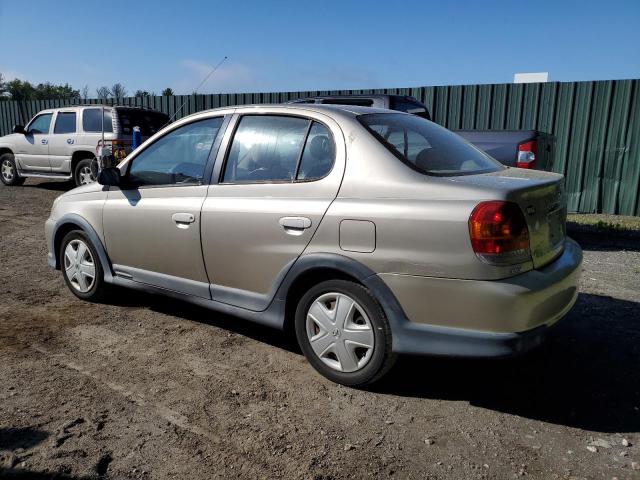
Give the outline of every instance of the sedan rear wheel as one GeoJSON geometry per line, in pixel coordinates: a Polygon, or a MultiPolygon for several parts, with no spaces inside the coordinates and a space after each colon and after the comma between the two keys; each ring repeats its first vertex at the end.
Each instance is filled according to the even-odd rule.
{"type": "Polygon", "coordinates": [[[350,386],[364,386],[379,380],[393,365],[395,357],[391,350],[391,329],[385,314],[377,300],[368,289],[357,283],[344,280],[329,280],[314,286],[300,300],[297,307],[295,321],[296,336],[303,352],[313,367],[326,377],[338,383],[350,386]]]}

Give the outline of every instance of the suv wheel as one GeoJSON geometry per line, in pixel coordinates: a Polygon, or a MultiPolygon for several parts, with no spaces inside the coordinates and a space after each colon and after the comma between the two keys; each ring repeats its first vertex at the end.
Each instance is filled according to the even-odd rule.
{"type": "Polygon", "coordinates": [[[75,169],[74,176],[76,186],[86,185],[95,182],[97,178],[97,172],[96,170],[97,162],[95,158],[90,159],[84,159],[78,162],[75,169]]]}
{"type": "Polygon", "coordinates": [[[391,330],[387,319],[381,307],[370,291],[361,285],[350,281],[340,280],[331,280],[320,283],[309,290],[300,300],[296,310],[295,325],[297,339],[302,350],[307,359],[317,371],[334,382],[349,386],[365,386],[378,380],[392,367],[396,357],[391,351],[391,330]]]}
{"type": "Polygon", "coordinates": [[[103,298],[107,287],[104,281],[103,270],[95,248],[85,233],[79,230],[75,230],[68,233],[62,241],[59,253],[60,262],[65,282],[72,293],[81,299],[96,302],[103,298]]]}
{"type": "Polygon", "coordinates": [[[25,178],[19,176],[18,174],[17,167],[15,163],[15,159],[13,153],[7,153],[0,155],[0,179],[2,183],[8,186],[20,185],[24,183],[25,178]]]}

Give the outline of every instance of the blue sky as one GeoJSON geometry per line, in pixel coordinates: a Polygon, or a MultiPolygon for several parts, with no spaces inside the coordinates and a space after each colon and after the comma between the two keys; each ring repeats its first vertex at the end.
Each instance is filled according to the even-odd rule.
{"type": "Polygon", "coordinates": [[[640,0],[578,1],[392,1],[380,2],[330,1],[170,1],[21,1],[0,0],[0,71],[8,78],[16,77],[36,82],[69,83],[78,89],[87,84],[92,97],[97,86],[122,82],[131,94],[138,88],[158,92],[170,86],[178,93],[190,93],[225,54],[230,58],[201,89],[200,93],[366,88],[454,84],[512,82],[514,72],[549,71],[551,81],[640,78],[640,0]]]}

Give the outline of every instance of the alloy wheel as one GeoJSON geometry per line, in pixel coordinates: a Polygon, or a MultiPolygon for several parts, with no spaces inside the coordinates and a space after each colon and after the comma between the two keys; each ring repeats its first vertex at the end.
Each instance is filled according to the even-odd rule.
{"type": "Polygon", "coordinates": [[[88,246],[82,241],[78,239],[74,239],[69,242],[66,247],[64,253],[64,262],[65,274],[73,288],[82,293],[90,291],[94,284],[96,271],[94,259],[88,246]]]}
{"type": "Polygon", "coordinates": [[[79,181],[80,185],[84,185],[96,182],[96,177],[94,174],[90,165],[87,165],[80,168],[78,175],[79,177],[79,181]]]}
{"type": "Polygon", "coordinates": [[[11,161],[7,160],[2,161],[1,170],[1,174],[4,180],[8,182],[10,182],[14,179],[15,173],[14,165],[13,165],[11,161]]]}
{"type": "Polygon", "coordinates": [[[363,308],[352,298],[342,293],[333,292],[321,295],[311,305],[307,313],[306,322],[306,328],[307,336],[313,351],[324,364],[337,371],[348,373],[360,370],[369,362],[374,350],[374,334],[372,325],[363,308]]]}

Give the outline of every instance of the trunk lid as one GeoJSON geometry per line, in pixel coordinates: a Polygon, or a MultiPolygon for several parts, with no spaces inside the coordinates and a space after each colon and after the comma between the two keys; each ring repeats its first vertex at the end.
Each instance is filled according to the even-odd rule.
{"type": "Polygon", "coordinates": [[[451,181],[473,185],[484,190],[495,190],[496,199],[502,199],[519,204],[528,226],[530,241],[530,247],[534,268],[541,268],[555,259],[563,252],[566,235],[566,198],[564,194],[564,176],[552,173],[532,170],[510,168],[486,174],[452,177],[451,181]]]}

